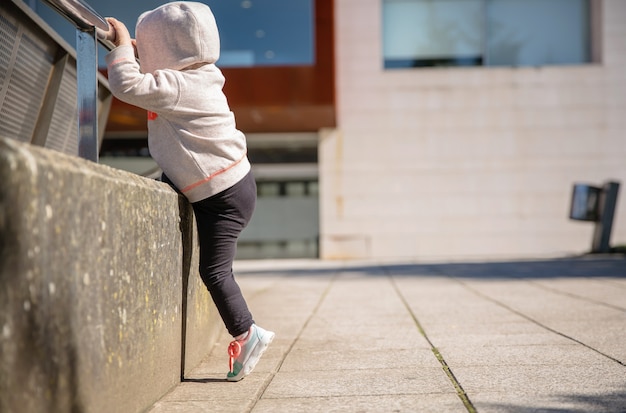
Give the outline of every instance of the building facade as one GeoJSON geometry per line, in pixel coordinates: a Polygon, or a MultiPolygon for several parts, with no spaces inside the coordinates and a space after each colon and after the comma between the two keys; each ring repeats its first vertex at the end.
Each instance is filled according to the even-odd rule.
{"type": "MultiPolygon", "coordinates": [[[[319,257],[323,259],[358,259],[463,260],[557,256],[589,252],[595,224],[568,219],[574,183],[597,185],[626,179],[626,2],[620,0],[314,0],[286,0],[226,2],[207,0],[215,9],[218,25],[223,27],[224,53],[236,63],[222,67],[227,80],[224,88],[240,128],[246,133],[259,189],[258,211],[241,238],[239,258],[319,257]],[[295,23],[308,19],[311,43],[304,45],[306,58],[274,64],[270,61],[301,45],[282,44],[295,23]],[[229,46],[231,38],[244,43],[229,46]],[[267,39],[281,40],[266,47],[267,39]]],[[[147,151],[145,112],[114,100],[101,153],[102,162],[149,176],[159,175],[147,151]]],[[[94,0],[89,3],[103,15],[121,15],[131,27],[139,12],[163,3],[158,0],[144,0],[128,5],[121,0],[94,0]]],[[[626,245],[626,201],[617,203],[611,245],[626,245]]],[[[59,20],[44,6],[31,0],[49,21],[59,20]]],[[[62,22],[50,24],[63,30],[62,22]]]]}
{"type": "MultiPolygon", "coordinates": [[[[427,67],[386,70],[383,62],[383,0],[335,0],[336,127],[320,133],[319,167],[320,173],[320,257],[327,259],[487,259],[559,256],[589,252],[594,224],[568,220],[573,183],[582,182],[599,185],[609,180],[624,181],[626,172],[626,2],[618,0],[590,1],[590,61],[576,65],[527,67],[427,67]]],[[[626,202],[618,200],[611,241],[612,245],[626,243],[626,202]]]]}

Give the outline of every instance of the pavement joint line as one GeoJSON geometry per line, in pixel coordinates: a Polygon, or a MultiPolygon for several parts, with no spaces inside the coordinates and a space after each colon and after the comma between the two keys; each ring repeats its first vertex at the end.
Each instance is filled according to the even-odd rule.
{"type": "Polygon", "coordinates": [[[321,295],[318,301],[298,332],[296,336],[279,362],[269,375],[260,388],[255,399],[253,399],[251,405],[247,411],[248,413],[252,411],[258,402],[263,396],[265,392],[281,368],[285,360],[291,352],[300,338],[302,334],[312,319],[316,314],[330,291],[338,275],[337,271],[329,281],[327,286],[321,295]]]}
{"type": "Polygon", "coordinates": [[[414,313],[411,309],[409,304],[392,276],[388,273],[386,268],[383,268],[398,296],[413,320],[418,330],[428,343],[435,357],[441,365],[444,371],[454,388],[458,396],[461,400],[468,413],[476,413],[477,411],[467,394],[440,352],[427,335],[423,327],[414,313]]]}
{"type": "Polygon", "coordinates": [[[579,340],[552,328],[529,316],[517,310],[494,298],[490,297],[470,286],[463,281],[455,277],[449,277],[460,284],[465,288],[477,295],[527,320],[548,331],[558,335],[583,346],[612,361],[626,367],[626,363],[595,348],[579,340]]]}
{"type": "Polygon", "coordinates": [[[568,292],[544,285],[536,281],[530,280],[526,280],[530,283],[542,289],[558,294],[568,297],[577,299],[616,310],[621,311],[626,311],[626,308],[596,300],[573,293],[568,292]]]}

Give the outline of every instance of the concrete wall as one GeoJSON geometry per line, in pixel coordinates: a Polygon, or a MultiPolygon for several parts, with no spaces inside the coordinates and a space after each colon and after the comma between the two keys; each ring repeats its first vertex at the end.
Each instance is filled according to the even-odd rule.
{"type": "MultiPolygon", "coordinates": [[[[398,257],[423,259],[546,256],[590,251],[593,224],[567,220],[573,182],[600,184],[607,180],[622,180],[622,194],[626,183],[626,29],[626,1],[604,0],[594,39],[600,44],[600,63],[569,67],[501,68],[494,67],[382,70],[381,0],[335,0],[337,114],[338,129],[325,131],[320,143],[321,251],[322,258],[381,258],[398,257]]],[[[611,244],[626,243],[626,202],[619,202],[611,244]]]]}
{"type": "Polygon", "coordinates": [[[221,326],[209,295],[197,275],[197,258],[191,207],[165,184],[48,150],[0,138],[0,326],[0,412],[141,412],[181,380],[181,370],[195,366],[210,349],[221,326]]]}

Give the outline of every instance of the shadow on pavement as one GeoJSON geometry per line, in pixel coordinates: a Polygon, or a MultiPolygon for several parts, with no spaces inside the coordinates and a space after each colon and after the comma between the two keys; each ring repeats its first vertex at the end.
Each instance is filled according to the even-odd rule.
{"type": "Polygon", "coordinates": [[[568,407],[555,407],[553,408],[547,407],[494,403],[484,403],[478,406],[478,410],[485,408],[491,411],[496,411],[506,413],[535,413],[539,412],[546,413],[583,413],[594,412],[598,413],[603,412],[610,413],[626,413],[626,390],[600,394],[570,394],[554,395],[554,402],[568,407]]]}
{"type": "Polygon", "coordinates": [[[297,276],[318,275],[331,275],[339,272],[345,274],[350,272],[374,276],[444,276],[462,278],[497,279],[532,279],[570,277],[594,277],[626,278],[626,255],[615,254],[598,256],[591,255],[544,260],[531,260],[480,262],[421,264],[417,263],[395,264],[378,263],[353,265],[348,262],[339,263],[335,266],[332,262],[320,262],[320,265],[312,264],[300,264],[296,261],[291,265],[280,265],[275,268],[266,268],[260,269],[248,268],[238,269],[236,274],[261,275],[265,274],[297,276]]]}

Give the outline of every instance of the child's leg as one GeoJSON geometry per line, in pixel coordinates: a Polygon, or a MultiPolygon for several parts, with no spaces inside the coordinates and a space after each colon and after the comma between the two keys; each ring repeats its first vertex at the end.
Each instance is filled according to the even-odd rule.
{"type": "Polygon", "coordinates": [[[247,332],[254,322],[246,302],[234,277],[232,269],[232,265],[235,255],[238,236],[248,223],[254,210],[256,202],[256,184],[250,172],[246,177],[232,187],[214,196],[192,204],[196,218],[199,238],[200,256],[200,274],[211,295],[229,333],[235,337],[247,332]]]}

